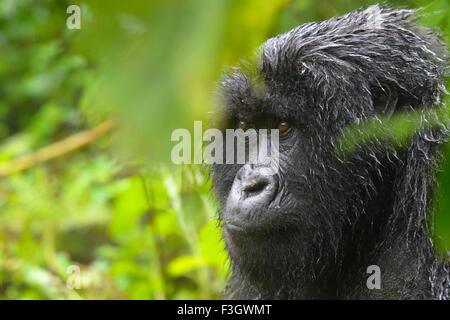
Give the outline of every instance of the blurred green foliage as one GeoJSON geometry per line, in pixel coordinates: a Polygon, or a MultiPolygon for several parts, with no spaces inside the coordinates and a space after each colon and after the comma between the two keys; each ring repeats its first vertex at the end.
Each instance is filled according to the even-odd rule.
{"type": "MultiPolygon", "coordinates": [[[[324,19],[376,2],[351,0],[245,0],[113,1],[1,0],[0,8],[0,165],[33,152],[112,118],[118,123],[118,128],[83,148],[0,178],[0,299],[200,299],[218,298],[225,284],[228,264],[215,219],[217,206],[208,194],[210,183],[199,166],[175,167],[170,165],[170,134],[175,127],[192,129],[193,121],[203,119],[213,102],[214,86],[224,68],[252,55],[254,49],[267,38],[305,22],[324,19]],[[67,6],[71,4],[81,5],[81,30],[66,29],[67,6]],[[75,274],[68,272],[70,266],[80,267],[81,288],[73,290],[67,286],[75,274]]],[[[424,24],[441,27],[449,36],[449,4],[447,0],[425,1],[391,1],[390,3],[412,7],[428,5],[425,12],[440,11],[424,18],[424,24]]],[[[437,217],[437,230],[443,235],[450,235],[449,214],[437,217]]],[[[450,239],[443,237],[443,244],[450,248],[450,239]]]]}

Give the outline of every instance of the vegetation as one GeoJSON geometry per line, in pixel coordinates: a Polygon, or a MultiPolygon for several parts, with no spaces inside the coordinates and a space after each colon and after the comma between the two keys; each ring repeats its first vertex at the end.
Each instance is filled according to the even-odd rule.
{"type": "MultiPolygon", "coordinates": [[[[203,120],[214,101],[214,86],[224,68],[237,63],[241,57],[250,58],[255,48],[267,38],[305,22],[325,19],[376,2],[353,0],[244,0],[177,0],[112,1],[2,0],[0,4],[0,299],[214,299],[220,297],[227,275],[228,263],[216,224],[216,204],[208,193],[210,184],[201,166],[173,166],[170,161],[171,133],[176,128],[193,129],[193,120],[203,120]],[[73,3],[81,6],[81,29],[68,29],[66,8],[73,3]],[[71,289],[76,283],[80,275],[80,288],[71,289]]],[[[389,1],[393,5],[426,6],[422,24],[439,27],[450,36],[450,4],[445,0],[389,1]]],[[[436,219],[437,242],[444,251],[450,249],[450,215],[444,211],[450,196],[450,170],[443,171],[442,209],[436,219]]]]}

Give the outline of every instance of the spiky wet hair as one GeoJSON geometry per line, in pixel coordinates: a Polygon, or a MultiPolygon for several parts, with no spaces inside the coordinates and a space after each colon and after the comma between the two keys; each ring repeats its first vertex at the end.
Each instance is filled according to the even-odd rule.
{"type": "MultiPolygon", "coordinates": [[[[348,117],[366,116],[374,107],[374,97],[379,91],[392,90],[398,93],[398,109],[408,109],[426,105],[438,105],[445,88],[443,84],[444,77],[448,75],[448,59],[445,46],[436,31],[417,25],[418,10],[396,9],[386,5],[374,5],[364,10],[359,9],[342,16],[319,22],[307,23],[297,27],[288,32],[269,39],[257,50],[255,61],[251,63],[245,63],[226,75],[222,80],[221,86],[227,97],[236,98],[232,105],[238,105],[238,109],[242,109],[242,101],[261,84],[261,76],[265,87],[269,86],[281,93],[295,94],[299,97],[314,97],[314,103],[326,107],[329,101],[340,106],[339,110],[330,110],[330,116],[337,118],[346,116],[347,106],[351,106],[348,117]],[[360,110],[355,111],[354,106],[360,106],[360,110]],[[349,97],[350,90],[355,93],[349,97]]],[[[297,115],[298,107],[279,104],[265,104],[265,110],[258,106],[257,112],[271,112],[279,114],[297,115]]],[[[262,100],[261,89],[257,95],[262,100]]],[[[375,114],[381,111],[372,110],[375,114]]]]}

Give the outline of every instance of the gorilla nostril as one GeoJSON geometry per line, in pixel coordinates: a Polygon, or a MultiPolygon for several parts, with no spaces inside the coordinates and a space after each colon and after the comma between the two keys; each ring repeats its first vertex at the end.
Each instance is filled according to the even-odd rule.
{"type": "Polygon", "coordinates": [[[247,196],[255,195],[263,191],[269,183],[268,181],[264,179],[259,179],[261,180],[253,180],[251,183],[243,185],[241,190],[247,194],[247,196]]]}
{"type": "Polygon", "coordinates": [[[271,201],[277,190],[277,183],[273,177],[263,176],[258,176],[248,182],[241,185],[241,196],[242,200],[250,199],[254,199],[261,202],[261,204],[269,203],[271,201]]]}

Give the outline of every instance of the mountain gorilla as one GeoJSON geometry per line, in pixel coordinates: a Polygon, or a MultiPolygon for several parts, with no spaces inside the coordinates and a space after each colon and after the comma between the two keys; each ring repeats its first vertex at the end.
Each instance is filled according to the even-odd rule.
{"type": "Polygon", "coordinates": [[[368,298],[372,299],[445,299],[449,297],[449,258],[437,255],[431,239],[432,225],[431,206],[440,146],[446,140],[447,128],[443,125],[419,130],[403,147],[380,138],[366,141],[345,157],[336,152],[341,146],[339,135],[346,126],[373,117],[411,110],[435,112],[446,92],[443,84],[448,70],[447,51],[439,36],[415,22],[416,11],[376,5],[319,23],[308,23],[270,39],[261,46],[254,63],[245,63],[227,72],[219,86],[220,104],[217,109],[227,117],[222,129],[279,128],[279,169],[273,176],[262,174],[262,164],[214,164],[211,168],[213,190],[220,204],[219,219],[233,270],[224,296],[236,299],[368,298]],[[368,266],[378,265],[381,277],[381,288],[368,288],[368,266]]]}

